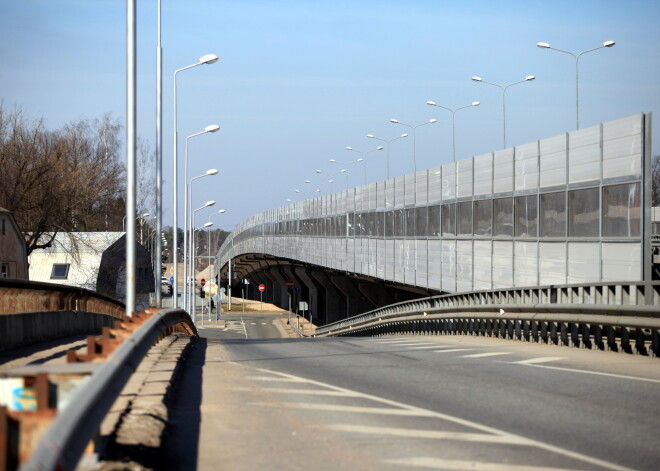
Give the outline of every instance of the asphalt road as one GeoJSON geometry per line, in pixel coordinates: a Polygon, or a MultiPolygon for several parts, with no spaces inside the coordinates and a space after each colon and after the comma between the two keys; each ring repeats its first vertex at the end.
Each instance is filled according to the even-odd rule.
{"type": "Polygon", "coordinates": [[[488,471],[577,469],[582,470],[660,469],[660,360],[617,354],[472,337],[402,337],[334,339],[284,339],[277,315],[225,315],[218,325],[208,324],[192,353],[171,416],[172,423],[165,458],[169,469],[367,469],[468,469],[488,471]]]}

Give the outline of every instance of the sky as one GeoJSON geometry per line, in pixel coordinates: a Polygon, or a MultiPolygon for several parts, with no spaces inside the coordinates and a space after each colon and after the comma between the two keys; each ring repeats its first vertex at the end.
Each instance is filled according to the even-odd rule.
{"type": "MultiPolygon", "coordinates": [[[[660,111],[660,3],[656,0],[545,1],[393,0],[270,1],[162,0],[164,226],[173,223],[173,72],[212,52],[221,58],[217,63],[188,69],[178,75],[179,182],[183,184],[184,139],[211,124],[222,126],[219,132],[189,139],[189,179],[217,167],[219,174],[194,181],[194,207],[214,199],[217,205],[199,212],[202,222],[222,207],[227,212],[212,218],[215,225],[228,230],[253,214],[309,197],[346,189],[346,174],[337,173],[346,167],[349,187],[363,184],[365,166],[368,183],[387,178],[386,150],[369,152],[364,163],[352,163],[362,155],[346,150],[346,145],[365,153],[384,143],[366,138],[366,133],[388,140],[411,130],[389,122],[392,118],[414,126],[437,118],[437,122],[416,129],[417,170],[452,162],[452,112],[425,105],[430,100],[453,110],[479,100],[480,105],[455,112],[456,160],[502,149],[502,89],[470,80],[473,75],[504,86],[534,74],[535,80],[508,87],[506,94],[507,146],[515,146],[575,130],[575,60],[567,54],[536,47],[538,42],[576,53],[597,47],[613,39],[617,45],[588,53],[580,58],[580,128],[640,113],[660,111]]],[[[5,108],[19,107],[29,119],[43,119],[49,129],[109,112],[126,123],[126,2],[115,0],[0,0],[0,100],[5,108]]],[[[138,135],[156,148],[156,75],[157,1],[137,1],[138,135]]],[[[390,177],[413,172],[411,136],[390,143],[390,177]]],[[[653,125],[653,141],[660,139],[657,115],[653,125]]]]}

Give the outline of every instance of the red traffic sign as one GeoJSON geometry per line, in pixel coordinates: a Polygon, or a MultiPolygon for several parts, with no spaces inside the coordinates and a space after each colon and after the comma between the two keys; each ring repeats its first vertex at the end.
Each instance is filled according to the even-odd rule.
{"type": "Polygon", "coordinates": [[[294,285],[293,281],[287,281],[286,284],[288,288],[293,288],[294,286],[294,285]]]}
{"type": "Polygon", "coordinates": [[[201,279],[200,283],[202,287],[205,286],[206,282],[206,280],[205,279],[201,279]]]}
{"type": "Polygon", "coordinates": [[[259,291],[261,291],[261,292],[265,291],[265,286],[264,284],[260,284],[259,287],[259,291]]]}

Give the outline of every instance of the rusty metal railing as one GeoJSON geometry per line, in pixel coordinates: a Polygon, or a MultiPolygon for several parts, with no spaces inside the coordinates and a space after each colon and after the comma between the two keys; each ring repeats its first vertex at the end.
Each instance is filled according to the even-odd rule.
{"type": "MultiPolygon", "coordinates": [[[[131,319],[116,323],[113,329],[105,328],[101,339],[92,336],[88,340],[87,354],[82,356],[72,351],[66,357],[76,367],[67,371],[69,376],[74,369],[82,374],[91,373],[90,378],[72,392],[67,405],[55,415],[52,406],[47,368],[42,373],[34,371],[26,377],[26,384],[34,385],[37,406],[35,411],[13,412],[4,407],[0,407],[0,431],[5,430],[8,436],[18,437],[18,440],[0,443],[0,459],[4,456],[5,462],[0,462],[0,469],[11,469],[17,465],[23,470],[74,470],[85,448],[95,434],[108,411],[150,348],[160,339],[174,331],[184,332],[193,335],[197,334],[194,324],[186,312],[178,308],[153,312],[148,310],[134,315],[131,319]],[[29,431],[35,431],[34,423],[39,421],[47,421],[46,426],[40,425],[45,432],[34,449],[29,449],[29,444],[20,443],[21,433],[23,425],[29,431]],[[106,359],[101,364],[99,358],[106,359]]],[[[26,437],[27,441],[34,441],[34,437],[26,437]]]]}

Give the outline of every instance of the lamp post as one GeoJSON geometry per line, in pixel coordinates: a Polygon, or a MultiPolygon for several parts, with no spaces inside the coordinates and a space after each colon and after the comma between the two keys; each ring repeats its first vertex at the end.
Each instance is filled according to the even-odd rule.
{"type": "MultiPolygon", "coordinates": [[[[194,214],[199,211],[207,207],[215,205],[215,200],[210,200],[200,207],[191,212],[191,216],[190,235],[191,239],[190,241],[189,266],[189,271],[191,279],[191,286],[190,293],[192,293],[192,296],[190,296],[191,302],[189,300],[189,307],[190,309],[194,308],[195,292],[194,260],[194,249],[195,245],[194,236],[194,214]]],[[[190,312],[194,319],[195,314],[194,310],[190,310],[190,312]]],[[[186,279],[186,284],[188,281],[186,279]]]]}
{"type": "Polygon", "coordinates": [[[416,125],[412,125],[406,124],[401,122],[396,119],[391,119],[390,122],[396,124],[402,125],[412,129],[413,133],[413,154],[414,172],[416,176],[416,130],[418,127],[437,122],[437,119],[430,119],[429,121],[416,125]]]}
{"type": "MultiPolygon", "coordinates": [[[[345,165],[352,165],[360,163],[363,159],[358,159],[354,161],[350,162],[347,162],[339,161],[335,159],[329,159],[330,164],[331,163],[337,163],[345,165]]],[[[340,173],[345,173],[346,175],[346,188],[348,191],[348,169],[344,168],[345,169],[340,170],[340,173]]]]}
{"type": "Polygon", "coordinates": [[[505,98],[505,94],[507,89],[511,86],[534,80],[536,77],[532,75],[527,75],[523,80],[511,83],[504,86],[499,84],[494,83],[483,80],[480,76],[473,76],[472,79],[473,81],[492,85],[498,87],[502,90],[503,119],[503,148],[506,148],[506,135],[505,98]]]}
{"type": "Polygon", "coordinates": [[[582,55],[600,49],[613,47],[616,43],[612,40],[603,42],[601,46],[587,50],[581,52],[576,54],[571,52],[551,47],[547,42],[541,42],[537,43],[537,47],[544,49],[549,49],[568,54],[574,58],[575,62],[575,77],[576,99],[576,129],[579,129],[579,84],[578,80],[579,74],[579,60],[582,55]]]}
{"type": "MultiPolygon", "coordinates": [[[[211,265],[211,235],[209,230],[208,232],[208,266],[210,267],[211,265]]],[[[211,217],[214,215],[219,214],[223,214],[227,211],[225,209],[221,209],[216,212],[218,213],[213,213],[209,215],[209,221],[207,222],[211,222],[211,217]]],[[[216,322],[218,319],[217,315],[219,307],[216,307],[216,322]]],[[[211,312],[210,305],[210,298],[209,301],[209,317],[210,315],[210,310],[211,312]]],[[[210,269],[209,270],[209,277],[212,274],[210,269]]],[[[218,280],[218,290],[219,288],[219,278],[218,280]]],[[[216,241],[216,247],[217,245],[217,239],[216,241]]]]}
{"type": "Polygon", "coordinates": [[[356,162],[363,162],[364,170],[364,184],[366,185],[367,181],[366,170],[366,156],[370,153],[377,151],[383,150],[384,148],[383,146],[379,146],[374,149],[367,151],[358,151],[347,145],[346,149],[350,151],[358,153],[358,154],[362,155],[362,158],[357,160],[356,162]]]}
{"type": "MultiPolygon", "coordinates": [[[[193,226],[192,215],[192,182],[198,179],[218,174],[218,169],[209,169],[204,174],[195,177],[190,180],[189,189],[189,214],[190,216],[188,221],[184,221],[184,236],[187,231],[191,231],[193,226]]],[[[192,270],[192,264],[190,263],[190,259],[186,254],[190,253],[189,249],[190,243],[187,245],[184,244],[184,281],[185,279],[184,288],[184,300],[187,299],[188,293],[190,290],[187,289],[188,279],[194,273],[189,268],[189,266],[192,270]]],[[[188,305],[184,303],[184,307],[188,305]]]]}
{"type": "Polygon", "coordinates": [[[142,214],[141,213],[140,222],[140,243],[142,246],[143,242],[143,226],[144,218],[148,217],[151,214],[147,212],[142,214]]]}
{"type": "MultiPolygon", "coordinates": [[[[162,128],[162,62],[161,29],[161,0],[157,1],[157,37],[156,60],[156,233],[162,233],[162,128]]],[[[161,255],[162,247],[161,240],[157,238],[155,250],[157,257],[155,265],[156,277],[158,281],[156,292],[156,306],[161,308],[162,302],[162,296],[160,286],[160,278],[162,274],[162,260],[161,255]]]]}
{"type": "Polygon", "coordinates": [[[452,114],[452,141],[453,159],[454,163],[456,161],[455,152],[455,113],[460,110],[480,105],[480,102],[474,101],[469,105],[457,108],[452,110],[452,109],[439,105],[432,101],[426,101],[427,105],[434,106],[450,111],[452,114]]]}
{"type": "MultiPolygon", "coordinates": [[[[185,146],[184,173],[184,239],[183,243],[184,251],[184,257],[183,261],[184,269],[184,279],[188,280],[188,274],[186,268],[188,264],[186,263],[187,243],[188,243],[187,238],[188,227],[187,225],[188,217],[187,213],[189,205],[193,204],[191,199],[188,203],[189,190],[188,183],[188,144],[190,139],[207,133],[216,133],[220,128],[220,126],[214,124],[205,127],[203,131],[191,135],[186,137],[185,146]]],[[[184,299],[186,299],[187,291],[187,283],[184,283],[183,294],[184,299]]]]}
{"type": "Polygon", "coordinates": [[[173,132],[174,136],[173,155],[173,198],[174,202],[173,213],[173,231],[174,257],[174,273],[173,300],[172,306],[175,308],[178,307],[177,289],[178,271],[178,257],[176,251],[178,244],[178,196],[177,192],[178,186],[178,149],[177,106],[177,74],[183,71],[201,65],[208,64],[212,64],[218,61],[218,57],[212,53],[201,57],[197,63],[178,69],[174,72],[173,85],[174,94],[173,105],[173,115],[174,119],[173,132]]]}
{"type": "Polygon", "coordinates": [[[369,138],[381,141],[386,143],[387,147],[387,180],[389,180],[390,170],[389,144],[393,141],[404,138],[408,137],[408,133],[405,133],[400,136],[389,140],[382,139],[377,137],[372,134],[367,134],[366,137],[369,138]]]}
{"type": "MultiPolygon", "coordinates": [[[[194,244],[194,233],[199,230],[203,228],[208,228],[214,225],[210,221],[199,227],[195,229],[191,227],[191,234],[193,243],[192,244],[192,253],[194,258],[196,252],[196,248],[194,244]]],[[[191,301],[191,307],[190,311],[193,319],[193,323],[196,323],[195,316],[196,318],[196,299],[195,295],[194,282],[191,290],[192,294],[191,301]]],[[[203,327],[203,311],[201,317],[202,323],[203,327]]],[[[207,206],[202,207],[198,209],[202,209],[207,206]]]]}

